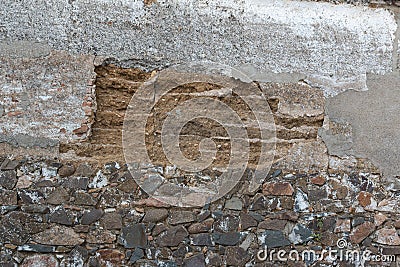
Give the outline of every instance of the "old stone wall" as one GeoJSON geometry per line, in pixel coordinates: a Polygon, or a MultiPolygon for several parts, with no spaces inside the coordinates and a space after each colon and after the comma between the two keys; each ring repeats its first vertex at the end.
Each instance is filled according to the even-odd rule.
{"type": "Polygon", "coordinates": [[[196,0],[43,1],[39,0],[7,1],[1,3],[0,16],[0,266],[333,266],[397,266],[400,253],[399,182],[400,128],[400,28],[400,1],[257,1],[225,0],[216,2],[196,0]],[[309,254],[304,258],[284,260],[272,249],[309,254]],[[178,149],[188,161],[180,160],[173,146],[167,147],[164,141],[178,135],[178,149]],[[369,252],[373,258],[350,258],[345,255],[348,251],[369,252]],[[172,126],[190,113],[194,113],[178,132],[172,126]],[[145,118],[145,127],[137,132],[139,116],[145,118]],[[202,166],[209,161],[206,167],[190,172],[192,166],[202,166]],[[341,251],[339,255],[327,255],[332,250],[341,251]],[[141,158],[143,148],[149,157],[141,158]],[[233,135],[245,133],[244,139],[233,135]],[[169,85],[171,90],[161,93],[169,85]]]}

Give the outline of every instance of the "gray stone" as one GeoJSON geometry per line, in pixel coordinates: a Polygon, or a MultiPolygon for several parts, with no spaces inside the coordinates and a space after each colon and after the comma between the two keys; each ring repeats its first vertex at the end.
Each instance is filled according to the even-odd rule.
{"type": "Polygon", "coordinates": [[[21,210],[24,212],[33,213],[39,213],[44,214],[49,213],[50,210],[48,206],[44,205],[39,205],[33,204],[31,205],[25,205],[21,206],[21,210]]]}
{"type": "Polygon", "coordinates": [[[308,195],[309,200],[312,201],[319,201],[323,199],[327,198],[327,192],[325,188],[321,188],[323,189],[315,189],[309,190],[308,195]]]}
{"type": "Polygon", "coordinates": [[[20,207],[17,205],[8,205],[6,206],[0,206],[0,215],[2,215],[6,214],[11,211],[17,210],[20,207]]]}
{"type": "Polygon", "coordinates": [[[154,193],[163,183],[164,182],[164,178],[159,174],[147,174],[144,179],[141,183],[140,186],[146,193],[150,195],[154,193]]]}
{"type": "Polygon", "coordinates": [[[31,190],[23,189],[18,191],[18,194],[22,201],[26,204],[39,204],[43,203],[44,199],[44,194],[39,190],[31,190]]]}
{"type": "Polygon", "coordinates": [[[1,163],[0,168],[1,171],[14,170],[18,167],[19,163],[17,160],[14,160],[6,159],[1,163]]]}
{"type": "Polygon", "coordinates": [[[146,229],[144,224],[136,224],[131,226],[123,227],[122,230],[118,243],[122,245],[126,248],[134,248],[138,247],[141,248],[145,248],[147,244],[147,237],[145,232],[145,228],[146,229]]]}
{"type": "Polygon", "coordinates": [[[61,187],[58,187],[60,188],[56,188],[46,199],[46,202],[49,204],[55,205],[59,205],[67,203],[69,199],[69,195],[67,190],[65,188],[61,187]]]}
{"type": "MultiPolygon", "coordinates": [[[[86,190],[88,186],[89,182],[89,178],[85,177],[68,177],[62,185],[67,188],[73,189],[77,189],[86,190]]],[[[75,174],[76,176],[76,173],[75,174]]]]}
{"type": "Polygon", "coordinates": [[[223,217],[219,219],[214,222],[214,231],[219,232],[228,232],[237,231],[239,226],[239,219],[237,216],[229,215],[224,215],[223,217]]]}
{"type": "Polygon", "coordinates": [[[91,188],[102,188],[108,185],[109,182],[107,176],[103,174],[101,170],[99,170],[96,174],[92,181],[88,184],[88,187],[91,188]]]}
{"type": "Polygon", "coordinates": [[[256,195],[254,198],[252,203],[249,209],[253,211],[264,210],[268,208],[268,202],[264,196],[262,195],[256,195]]]}
{"type": "Polygon", "coordinates": [[[75,176],[80,177],[84,177],[88,178],[92,176],[94,173],[94,172],[93,168],[89,165],[85,163],[82,163],[77,167],[75,172],[75,176]]]}
{"type": "Polygon", "coordinates": [[[360,225],[365,222],[365,218],[363,217],[354,217],[352,221],[352,227],[358,227],[356,226],[360,225]]]}
{"type": "Polygon", "coordinates": [[[263,232],[258,234],[258,238],[262,247],[266,245],[269,249],[270,248],[282,247],[290,245],[290,241],[285,237],[282,231],[268,230],[267,230],[263,232]]]}
{"type": "Polygon", "coordinates": [[[227,200],[225,203],[225,209],[236,210],[242,210],[243,206],[243,204],[240,198],[236,197],[232,197],[232,198],[227,200]]]}
{"type": "MultiPolygon", "coordinates": [[[[153,265],[158,267],[160,266],[165,267],[178,267],[177,263],[176,262],[171,260],[172,261],[159,261],[157,265],[153,265]]],[[[146,262],[146,264],[149,264],[147,262],[146,262]]],[[[146,266],[148,265],[146,265],[144,265],[146,266]]],[[[150,266],[152,266],[151,264],[150,266]]]]}
{"type": "Polygon", "coordinates": [[[15,191],[10,190],[0,189],[0,205],[17,205],[17,192],[15,191]]]}
{"type": "Polygon", "coordinates": [[[292,231],[289,235],[289,240],[295,245],[304,243],[312,239],[313,237],[313,233],[310,229],[305,226],[301,224],[296,224],[292,231]]]}
{"type": "Polygon", "coordinates": [[[197,246],[205,246],[209,247],[210,246],[214,246],[215,244],[213,243],[211,234],[207,233],[201,233],[199,234],[191,235],[191,244],[197,246]]]}
{"type": "Polygon", "coordinates": [[[10,189],[9,190],[13,189],[17,182],[16,172],[13,170],[9,170],[7,171],[1,171],[0,174],[0,186],[6,189],[10,189]]]}
{"type": "Polygon", "coordinates": [[[169,213],[171,214],[170,215],[168,219],[169,224],[174,225],[192,222],[196,220],[196,215],[192,212],[194,211],[173,211],[169,213]]]}
{"type": "Polygon", "coordinates": [[[250,246],[251,246],[253,242],[256,239],[256,235],[253,233],[248,233],[245,238],[245,239],[240,245],[241,248],[245,250],[248,250],[250,246]]]}
{"type": "Polygon", "coordinates": [[[208,264],[211,266],[221,266],[222,260],[220,255],[216,253],[214,253],[210,251],[208,251],[207,260],[208,264]]]}
{"type": "Polygon", "coordinates": [[[59,167],[48,166],[44,166],[46,167],[42,167],[42,176],[45,178],[49,179],[54,177],[57,176],[58,168],[59,167]]]}
{"type": "Polygon", "coordinates": [[[59,207],[50,214],[49,219],[50,222],[55,223],[71,226],[73,223],[73,222],[72,218],[68,215],[63,207],[59,207]]]}
{"type": "Polygon", "coordinates": [[[46,224],[42,223],[42,216],[20,212],[18,211],[13,211],[0,218],[0,233],[2,233],[0,236],[0,242],[5,243],[9,243],[17,245],[22,245],[26,243],[32,235],[42,231],[46,228],[46,224]]]}
{"type": "Polygon", "coordinates": [[[216,244],[218,244],[228,246],[233,246],[238,244],[241,238],[241,237],[240,233],[236,232],[231,232],[229,233],[214,233],[213,235],[213,239],[216,244]]]}
{"type": "Polygon", "coordinates": [[[163,223],[158,223],[160,224],[156,224],[153,229],[152,231],[152,235],[155,236],[156,236],[165,231],[168,229],[163,223]]]}
{"type": "Polygon", "coordinates": [[[201,222],[202,221],[206,219],[210,216],[211,212],[208,210],[203,209],[197,216],[197,221],[201,222]]]}
{"type": "Polygon", "coordinates": [[[17,249],[19,251],[31,252],[48,253],[54,252],[56,251],[56,247],[54,246],[50,246],[35,244],[26,244],[28,245],[18,246],[17,249]]]}
{"type": "Polygon", "coordinates": [[[287,220],[275,219],[269,219],[269,218],[259,223],[258,228],[263,229],[272,230],[276,230],[283,231],[288,221],[287,220]]]}
{"type": "Polygon", "coordinates": [[[188,258],[184,259],[183,264],[182,266],[187,267],[206,267],[204,255],[201,253],[199,254],[197,254],[188,258]]]}
{"type": "Polygon", "coordinates": [[[86,225],[92,224],[93,223],[97,221],[102,217],[104,213],[102,210],[98,209],[95,209],[88,212],[84,213],[81,219],[81,224],[86,225]]]}
{"type": "Polygon", "coordinates": [[[176,226],[169,228],[163,233],[159,235],[156,241],[157,243],[160,247],[167,246],[177,246],[189,235],[186,229],[182,226],[176,226]]]}
{"type": "Polygon", "coordinates": [[[97,204],[97,200],[94,198],[88,193],[81,191],[77,191],[74,196],[75,198],[74,202],[76,205],[93,206],[97,204]]]}
{"type": "Polygon", "coordinates": [[[135,248],[135,249],[130,258],[129,257],[129,262],[133,264],[134,263],[140,259],[142,259],[144,257],[144,253],[142,249],[138,248],[135,248]]]}

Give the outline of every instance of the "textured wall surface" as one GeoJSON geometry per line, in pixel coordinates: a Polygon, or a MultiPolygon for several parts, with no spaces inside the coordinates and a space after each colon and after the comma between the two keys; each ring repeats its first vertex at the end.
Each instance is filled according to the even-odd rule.
{"type": "MultiPolygon", "coordinates": [[[[188,267],[225,266],[397,266],[400,259],[399,180],[400,122],[400,6],[399,1],[351,0],[306,1],[225,0],[221,1],[189,0],[24,0],[18,1],[0,0],[0,266],[94,266],[188,267]],[[240,119],[232,123],[230,114],[207,104],[198,114],[220,115],[222,122],[200,117],[190,121],[179,132],[179,151],[193,161],[207,152],[212,163],[200,171],[190,172],[174,162],[163,147],[162,133],[169,115],[180,120],[182,114],[197,113],[181,104],[200,98],[213,99],[230,106],[240,119]],[[188,189],[196,187],[215,190],[217,184],[228,185],[234,175],[223,168],[230,164],[235,143],[248,142],[250,151],[243,174],[230,191],[214,202],[190,208],[160,201],[159,195],[180,199],[188,189]],[[129,111],[131,98],[153,106],[143,130],[144,144],[153,165],[131,157],[129,163],[124,154],[125,122],[138,127],[129,111]],[[259,257],[265,246],[290,252],[314,249],[319,256],[324,250],[341,248],[345,250],[368,251],[375,255],[387,257],[385,261],[326,257],[283,261],[275,256],[264,260],[259,257]],[[226,84],[214,84],[215,80],[199,81],[204,75],[195,64],[184,65],[186,74],[175,74],[172,64],[212,60],[235,68],[214,68],[217,74],[224,70],[226,84]],[[263,127],[274,128],[272,157],[261,175],[266,178],[255,185],[257,161],[261,158],[262,136],[263,127]],[[235,139],[226,132],[232,125],[248,134],[245,138],[235,139]],[[272,120],[262,124],[254,124],[257,114],[268,114],[272,120]],[[159,90],[169,83],[178,85],[160,98],[159,90]],[[260,109],[252,109],[245,99],[264,104],[260,109]],[[241,98],[236,92],[248,93],[247,84],[257,92],[241,98]],[[210,154],[210,141],[214,143],[215,155],[210,154]],[[229,172],[228,184],[220,177],[229,172]]],[[[142,148],[134,134],[127,145],[135,152],[142,148]]],[[[185,199],[195,201],[204,196],[195,194],[185,199]]],[[[142,106],[135,114],[146,114],[142,106]]]]}
{"type": "Polygon", "coordinates": [[[282,72],[303,72],[337,76],[362,74],[366,72],[384,73],[391,70],[394,34],[396,25],[393,15],[383,9],[366,9],[362,7],[291,1],[246,1],[232,0],[215,3],[204,1],[161,1],[147,5],[138,0],[122,1],[68,1],[3,1],[2,6],[2,31],[1,39],[10,40],[28,39],[46,42],[55,49],[62,49],[77,53],[87,53],[123,59],[138,59],[162,66],[176,62],[182,62],[196,60],[209,60],[223,63],[233,67],[249,64],[261,71],[282,72]]]}

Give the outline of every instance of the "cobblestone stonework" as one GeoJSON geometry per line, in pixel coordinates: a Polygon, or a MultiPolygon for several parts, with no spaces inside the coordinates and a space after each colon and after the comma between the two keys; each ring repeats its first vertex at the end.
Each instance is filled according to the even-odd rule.
{"type": "MultiPolygon", "coordinates": [[[[137,185],[124,165],[116,162],[109,162],[99,168],[83,162],[66,162],[32,159],[8,160],[3,158],[1,169],[1,221],[0,226],[1,262],[6,265],[20,264],[24,266],[113,266],[219,266],[223,265],[238,266],[266,266],[257,257],[257,253],[265,247],[303,250],[311,247],[320,252],[323,248],[335,248],[339,239],[347,240],[349,249],[369,250],[389,255],[398,255],[400,247],[400,239],[396,230],[400,225],[398,219],[398,198],[379,186],[381,176],[372,167],[359,159],[345,170],[332,165],[325,170],[308,172],[300,170],[296,172],[273,168],[262,187],[257,192],[245,193],[240,186],[218,201],[200,208],[186,209],[174,208],[148,197],[137,185]]],[[[330,266],[334,264],[346,264],[327,258],[315,262],[315,266],[330,266]]],[[[297,262],[292,266],[309,265],[315,261],[311,260],[307,262],[297,262]]],[[[156,168],[160,175],[165,175],[165,168],[156,168]]],[[[283,264],[276,261],[276,266],[283,264]]]]}

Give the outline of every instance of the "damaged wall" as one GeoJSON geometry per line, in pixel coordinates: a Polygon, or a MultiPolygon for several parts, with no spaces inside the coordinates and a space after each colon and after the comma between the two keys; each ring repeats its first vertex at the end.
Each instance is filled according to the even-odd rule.
{"type": "MultiPolygon", "coordinates": [[[[215,3],[200,0],[42,1],[6,1],[1,2],[0,22],[0,264],[11,266],[142,266],[262,266],[270,264],[257,259],[257,252],[265,246],[286,249],[295,248],[301,251],[311,247],[334,248],[339,240],[345,240],[351,248],[392,255],[398,260],[400,255],[399,188],[399,118],[400,14],[398,1],[292,1],[225,0],[215,3]],[[254,190],[249,189],[259,150],[260,129],[247,128],[249,140],[254,142],[246,172],[235,187],[215,202],[196,208],[178,208],[156,200],[150,192],[166,180],[184,187],[217,181],[218,168],[228,163],[231,145],[224,128],[211,120],[196,119],[184,126],[180,146],[184,155],[193,160],[199,156],[200,139],[214,137],[218,150],[212,166],[202,172],[187,173],[170,164],[159,145],[162,120],[179,104],[200,93],[231,106],[243,121],[253,118],[248,106],[234,94],[216,95],[222,87],[212,83],[197,82],[178,86],[155,105],[148,127],[147,148],[156,166],[139,166],[138,170],[149,182],[143,191],[124,162],[122,132],[125,113],[133,95],[144,85],[150,84],[159,73],[175,64],[203,60],[212,61],[235,67],[229,77],[246,76],[267,100],[276,129],[276,149],[271,168],[262,184],[254,190]],[[345,2],[358,5],[331,4],[345,2]]],[[[321,262],[308,260],[292,263],[296,266],[374,266],[390,266],[394,263],[331,260],[325,257],[321,262]]],[[[164,193],[179,194],[174,188],[164,187],[164,193]]]]}

